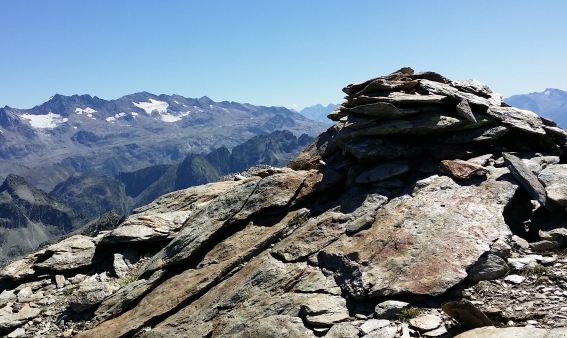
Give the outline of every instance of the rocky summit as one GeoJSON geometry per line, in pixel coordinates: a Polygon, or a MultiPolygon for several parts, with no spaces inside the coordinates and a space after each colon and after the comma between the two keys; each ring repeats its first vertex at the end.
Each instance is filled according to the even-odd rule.
{"type": "Polygon", "coordinates": [[[264,167],[219,181],[163,195],[114,226],[97,225],[97,231],[74,235],[8,265],[1,272],[0,329],[11,337],[312,337],[567,337],[567,257],[564,250],[567,245],[567,157],[565,152],[567,131],[529,111],[509,107],[487,86],[475,80],[452,81],[435,72],[416,73],[409,67],[392,74],[345,86],[346,101],[328,116],[337,123],[321,134],[284,168],[264,167]]]}

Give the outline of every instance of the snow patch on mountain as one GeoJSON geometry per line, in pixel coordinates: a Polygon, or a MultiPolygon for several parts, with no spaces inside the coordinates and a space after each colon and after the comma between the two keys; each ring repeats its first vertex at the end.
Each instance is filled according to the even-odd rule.
{"type": "Polygon", "coordinates": [[[88,115],[92,114],[93,113],[97,112],[97,111],[89,107],[88,107],[84,109],[78,108],[75,109],[75,113],[78,115],[80,115],[84,113],[88,115]]]}
{"type": "Polygon", "coordinates": [[[173,115],[168,113],[161,113],[161,118],[163,122],[176,122],[180,120],[184,117],[189,115],[190,111],[186,111],[188,112],[182,112],[177,115],[173,115]]]}
{"type": "Polygon", "coordinates": [[[61,115],[50,112],[45,115],[40,115],[24,114],[20,116],[29,121],[30,125],[34,128],[41,129],[52,129],[68,121],[68,119],[61,116],[61,115]]]}
{"type": "Polygon", "coordinates": [[[152,111],[156,110],[160,113],[166,113],[169,105],[167,102],[160,101],[152,99],[149,99],[150,102],[143,102],[135,103],[137,102],[132,102],[135,106],[144,110],[148,115],[152,113],[152,111]]]}

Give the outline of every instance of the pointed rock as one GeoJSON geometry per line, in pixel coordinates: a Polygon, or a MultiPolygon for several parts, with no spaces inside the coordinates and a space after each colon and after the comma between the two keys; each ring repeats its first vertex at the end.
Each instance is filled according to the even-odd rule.
{"type": "Polygon", "coordinates": [[[466,99],[463,99],[456,107],[456,111],[458,115],[464,118],[468,121],[475,123],[478,122],[473,114],[471,109],[466,99]]]}
{"type": "Polygon", "coordinates": [[[469,330],[486,326],[491,326],[493,325],[489,318],[481,311],[477,308],[470,302],[466,300],[460,301],[443,303],[441,306],[443,311],[454,319],[461,324],[464,328],[469,330]]]}
{"type": "Polygon", "coordinates": [[[547,205],[546,201],[547,201],[546,193],[545,189],[541,183],[538,179],[524,163],[524,162],[517,157],[509,153],[502,153],[503,157],[507,167],[523,188],[529,193],[531,197],[539,202],[542,207],[547,205]]]}

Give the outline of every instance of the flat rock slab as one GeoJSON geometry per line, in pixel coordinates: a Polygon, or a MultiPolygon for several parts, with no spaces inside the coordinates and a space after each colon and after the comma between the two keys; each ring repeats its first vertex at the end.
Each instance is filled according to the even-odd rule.
{"type": "Polygon", "coordinates": [[[431,94],[443,95],[459,101],[466,100],[470,103],[476,105],[484,107],[488,107],[492,104],[488,99],[469,93],[460,91],[456,88],[449,85],[427,80],[420,80],[420,87],[426,90],[431,94]]]}
{"type": "Polygon", "coordinates": [[[486,112],[486,114],[501,122],[522,130],[529,133],[544,135],[546,134],[544,129],[542,128],[543,124],[541,118],[536,114],[530,111],[518,109],[513,107],[497,107],[491,106],[486,112]]]}
{"type": "Polygon", "coordinates": [[[423,332],[432,330],[437,328],[442,324],[442,319],[438,316],[430,314],[423,314],[409,320],[411,326],[423,332]]]}
{"type": "Polygon", "coordinates": [[[371,96],[362,95],[352,99],[350,102],[352,106],[355,106],[383,102],[391,103],[397,105],[423,105],[432,104],[437,105],[442,103],[446,96],[442,95],[428,95],[410,94],[398,92],[383,92],[379,93],[375,93],[371,96]]]}
{"type": "Polygon", "coordinates": [[[467,275],[466,271],[490,246],[498,237],[511,235],[502,215],[503,210],[513,196],[518,186],[502,178],[498,180],[491,178],[480,183],[461,186],[448,177],[433,176],[418,182],[413,197],[406,196],[392,200],[377,212],[376,221],[369,230],[360,232],[351,237],[344,236],[319,253],[319,262],[334,273],[341,287],[355,298],[386,296],[406,293],[438,295],[462,281],[467,275]]]}
{"type": "Polygon", "coordinates": [[[385,102],[379,102],[370,104],[357,106],[350,109],[351,112],[354,113],[371,117],[378,119],[395,119],[404,117],[409,115],[413,115],[418,113],[421,111],[417,109],[402,109],[395,106],[391,103],[385,102]]]}
{"type": "Polygon", "coordinates": [[[377,166],[371,169],[365,171],[358,176],[355,181],[357,183],[370,183],[385,180],[405,173],[409,171],[409,166],[404,164],[392,163],[384,163],[377,166]]]}
{"type": "Polygon", "coordinates": [[[448,131],[475,128],[494,122],[492,118],[479,115],[475,116],[478,122],[474,123],[467,120],[461,117],[449,116],[449,114],[442,112],[429,112],[420,114],[410,118],[402,119],[379,121],[374,125],[369,127],[358,129],[355,134],[359,136],[377,136],[395,134],[413,134],[418,135],[448,131]]]}
{"type": "Polygon", "coordinates": [[[395,319],[402,310],[410,305],[409,303],[401,301],[389,300],[380,303],[376,305],[375,310],[376,315],[381,319],[395,319]]]}
{"type": "Polygon", "coordinates": [[[342,149],[354,156],[357,160],[364,163],[373,162],[378,162],[384,160],[390,160],[404,157],[407,152],[407,147],[397,142],[375,138],[361,138],[359,139],[350,140],[347,142],[342,142],[338,139],[337,141],[342,149]]]}
{"type": "Polygon", "coordinates": [[[307,322],[314,326],[331,326],[334,324],[345,321],[349,318],[349,313],[346,304],[346,300],[341,297],[323,294],[316,294],[309,298],[307,302],[301,306],[301,310],[304,314],[307,322]]]}

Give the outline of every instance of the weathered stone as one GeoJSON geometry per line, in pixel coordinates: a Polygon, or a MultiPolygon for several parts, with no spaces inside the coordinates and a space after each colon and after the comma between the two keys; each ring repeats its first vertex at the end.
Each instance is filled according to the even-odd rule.
{"type": "Polygon", "coordinates": [[[409,167],[405,164],[393,163],[386,163],[375,166],[374,168],[365,171],[356,178],[355,182],[361,184],[366,183],[370,183],[385,180],[405,173],[409,171],[409,167]]]}
{"type": "Polygon", "coordinates": [[[385,319],[370,319],[366,321],[360,326],[360,331],[365,335],[370,333],[379,329],[390,325],[390,321],[385,319]]]}
{"type": "Polygon", "coordinates": [[[365,105],[360,105],[352,108],[349,110],[353,113],[359,114],[375,118],[376,119],[396,119],[405,117],[409,115],[413,115],[418,113],[421,111],[418,109],[404,109],[398,108],[392,104],[387,102],[379,102],[365,105]]]}
{"type": "Polygon", "coordinates": [[[438,73],[431,71],[423,71],[410,76],[413,79],[425,79],[442,83],[450,83],[451,81],[445,77],[438,73]]]}
{"type": "Polygon", "coordinates": [[[354,98],[349,102],[349,106],[355,106],[382,102],[391,103],[397,105],[425,105],[430,104],[435,105],[442,104],[446,96],[442,95],[429,95],[411,94],[396,92],[377,92],[368,96],[362,95],[354,98]]]}
{"type": "Polygon", "coordinates": [[[310,330],[306,328],[301,318],[285,315],[277,315],[275,316],[270,316],[257,321],[254,321],[244,328],[241,334],[231,335],[233,337],[240,337],[244,338],[249,337],[262,337],[271,338],[294,337],[316,337],[310,330]]]}
{"type": "Polygon", "coordinates": [[[546,168],[542,170],[538,176],[539,181],[543,183],[547,197],[554,202],[564,207],[567,207],[567,164],[551,164],[546,168]]]}
{"type": "Polygon", "coordinates": [[[501,122],[530,133],[536,134],[545,135],[545,131],[542,127],[542,122],[539,116],[532,112],[511,107],[498,107],[492,106],[486,110],[486,114],[501,122]]]}
{"type": "Polygon", "coordinates": [[[336,108],[330,113],[327,116],[327,118],[333,121],[338,121],[342,118],[350,114],[350,109],[346,108],[343,104],[336,108]]]}
{"type": "Polygon", "coordinates": [[[130,273],[130,268],[128,264],[126,262],[123,255],[119,253],[115,253],[114,255],[113,264],[113,268],[114,272],[119,278],[123,278],[129,275],[130,273]]]}
{"type": "Polygon", "coordinates": [[[471,122],[476,123],[477,121],[475,117],[472,112],[467,100],[463,99],[456,107],[456,111],[458,115],[471,122]]]}
{"type": "MultiPolygon", "coordinates": [[[[85,337],[109,336],[118,337],[137,330],[141,328],[149,321],[175,309],[188,299],[200,296],[209,288],[217,283],[243,261],[247,260],[268,247],[279,238],[288,227],[296,222],[296,217],[305,217],[306,209],[298,212],[292,213],[277,223],[271,226],[259,226],[252,223],[243,230],[227,239],[213,248],[204,258],[200,266],[195,269],[188,269],[183,272],[164,281],[143,298],[135,308],[114,319],[104,322],[92,331],[92,335],[85,337]],[[234,255],[236,251],[240,255],[234,255]]],[[[114,317],[123,311],[125,306],[112,308],[111,304],[106,304],[106,313],[111,312],[114,317]]],[[[123,297],[114,300],[120,302],[123,297]]],[[[131,290],[136,293],[137,288],[131,290]]],[[[263,262],[269,265],[269,261],[263,262]]]]}
{"type": "Polygon", "coordinates": [[[470,93],[462,92],[455,88],[449,85],[427,80],[420,80],[420,87],[426,90],[431,94],[434,94],[446,96],[456,100],[461,101],[466,99],[469,103],[483,107],[488,107],[492,104],[486,99],[470,93]]]}
{"type": "Polygon", "coordinates": [[[272,250],[272,254],[283,259],[284,261],[289,262],[300,260],[318,251],[333,241],[345,232],[345,224],[349,218],[345,214],[329,211],[317,217],[308,220],[297,230],[290,236],[277,243],[272,250]]]}
{"type": "Polygon", "coordinates": [[[409,303],[405,302],[392,300],[388,300],[380,303],[376,305],[375,310],[377,317],[381,319],[396,319],[398,315],[402,310],[410,305],[409,303]]]}
{"type": "Polygon", "coordinates": [[[362,338],[397,338],[398,328],[394,326],[386,326],[381,328],[380,328],[368,334],[363,336],[362,338]]]}
{"type": "Polygon", "coordinates": [[[505,135],[509,131],[510,127],[502,125],[490,124],[482,127],[467,130],[463,130],[456,132],[454,132],[447,136],[441,138],[441,141],[450,144],[460,144],[493,141],[498,139],[505,135]]]}
{"type": "Polygon", "coordinates": [[[513,258],[509,258],[508,257],[507,262],[510,267],[515,270],[523,270],[524,268],[528,268],[535,267],[537,264],[537,260],[542,257],[538,255],[527,255],[523,257],[513,258]]]}
{"type": "Polygon", "coordinates": [[[409,322],[412,327],[416,328],[422,332],[432,330],[437,328],[442,324],[442,320],[439,316],[431,314],[423,314],[409,320],[409,322]]]}
{"type": "Polygon", "coordinates": [[[33,294],[33,292],[30,287],[26,287],[24,288],[18,292],[17,297],[20,302],[21,302],[22,299],[25,299],[31,297],[33,294]]]}
{"type": "Polygon", "coordinates": [[[497,279],[504,276],[508,273],[509,269],[505,261],[501,258],[495,255],[491,254],[487,254],[482,256],[471,268],[468,272],[468,276],[472,281],[476,283],[480,281],[487,280],[492,280],[497,279]]]}
{"type": "Polygon", "coordinates": [[[84,282],[79,284],[79,288],[75,290],[69,300],[71,308],[75,311],[80,313],[93,307],[101,303],[105,299],[121,288],[118,284],[105,282],[84,282]]]}
{"type": "Polygon", "coordinates": [[[15,330],[6,336],[9,338],[14,338],[26,336],[25,335],[26,332],[24,328],[19,328],[15,330]]]}
{"type": "Polygon", "coordinates": [[[341,296],[341,290],[332,278],[327,277],[322,273],[320,269],[312,267],[308,267],[305,272],[301,279],[293,288],[293,292],[310,293],[323,293],[341,296]]]}
{"type": "Polygon", "coordinates": [[[488,172],[486,168],[466,161],[460,160],[441,160],[443,171],[458,179],[469,179],[476,176],[486,176],[488,172]]]}
{"type": "Polygon", "coordinates": [[[554,241],[542,240],[543,241],[533,242],[529,244],[530,248],[534,251],[548,251],[557,249],[559,246],[558,242],[554,241]]]}
{"type": "Polygon", "coordinates": [[[479,96],[487,98],[493,93],[487,85],[473,79],[467,79],[465,80],[461,80],[451,81],[451,85],[460,91],[470,93],[479,96]]]}
{"type": "MultiPolygon", "coordinates": [[[[489,117],[477,116],[477,123],[473,123],[461,118],[454,117],[442,112],[428,112],[404,119],[378,121],[375,125],[357,130],[355,136],[377,136],[395,134],[413,134],[417,135],[464,129],[476,128],[494,121],[489,117]]],[[[339,131],[338,137],[344,138],[339,131]]]]}
{"type": "Polygon", "coordinates": [[[513,274],[506,276],[503,280],[512,284],[518,284],[522,283],[525,279],[525,277],[519,275],[513,274]]]}
{"type": "Polygon", "coordinates": [[[406,196],[392,200],[377,212],[376,221],[369,230],[352,237],[343,237],[321,251],[318,258],[325,267],[333,271],[342,288],[356,298],[383,296],[406,293],[438,295],[460,282],[467,276],[466,269],[484,253],[497,238],[510,235],[502,216],[503,207],[511,200],[517,186],[501,178],[497,180],[491,178],[476,185],[460,186],[448,177],[433,176],[417,183],[412,197],[406,196]],[[467,255],[457,254],[465,250],[467,255]]]}
{"type": "Polygon", "coordinates": [[[348,95],[354,96],[357,92],[358,93],[373,83],[379,81],[395,81],[412,80],[411,76],[415,72],[410,67],[404,67],[392,73],[385,76],[376,77],[369,80],[363,82],[350,84],[343,88],[342,91],[348,95]]]}
{"type": "Polygon", "coordinates": [[[344,150],[355,157],[359,161],[364,163],[395,159],[405,157],[407,150],[406,146],[396,142],[374,138],[360,138],[358,139],[350,140],[347,142],[341,142],[337,140],[341,147],[344,150]]]}
{"type": "Polygon", "coordinates": [[[65,286],[65,277],[62,275],[55,275],[55,283],[57,288],[61,288],[65,286]]]}
{"type": "Polygon", "coordinates": [[[324,337],[329,338],[342,338],[357,337],[359,333],[359,329],[355,326],[350,323],[346,322],[342,322],[344,323],[340,323],[334,324],[324,337]]]}
{"type": "Polygon", "coordinates": [[[322,294],[315,294],[304,304],[301,306],[301,310],[305,316],[307,323],[316,326],[329,326],[346,320],[350,317],[346,305],[346,301],[340,297],[322,294]]]}
{"type": "Polygon", "coordinates": [[[443,311],[454,319],[461,324],[464,328],[469,330],[485,326],[492,326],[492,323],[489,318],[487,318],[485,314],[477,308],[470,302],[466,300],[460,301],[443,303],[441,306],[443,311]]]}
{"type": "Polygon", "coordinates": [[[455,338],[532,338],[558,338],[567,336],[567,329],[565,328],[545,329],[529,327],[507,327],[503,328],[487,327],[482,327],[467,331],[456,336],[455,338]]]}
{"type": "Polygon", "coordinates": [[[376,119],[368,118],[355,115],[349,115],[342,118],[340,122],[344,123],[344,127],[347,128],[356,130],[368,127],[373,125],[376,124],[376,119]]]}
{"type": "Polygon", "coordinates": [[[513,234],[512,241],[513,245],[517,248],[515,249],[521,249],[525,250],[529,248],[529,242],[524,239],[518,236],[514,235],[513,234]]]}
{"type": "Polygon", "coordinates": [[[0,330],[9,330],[21,326],[30,320],[39,316],[42,310],[39,308],[32,308],[26,303],[17,313],[13,313],[5,308],[0,309],[0,330]]]}
{"type": "Polygon", "coordinates": [[[502,153],[503,157],[505,161],[506,165],[510,171],[518,181],[523,188],[536,200],[543,206],[546,206],[546,198],[547,200],[545,189],[541,183],[538,179],[527,167],[519,158],[509,153],[502,153]]]}

